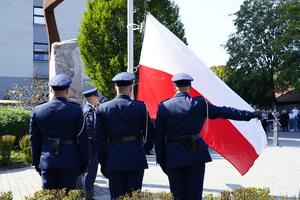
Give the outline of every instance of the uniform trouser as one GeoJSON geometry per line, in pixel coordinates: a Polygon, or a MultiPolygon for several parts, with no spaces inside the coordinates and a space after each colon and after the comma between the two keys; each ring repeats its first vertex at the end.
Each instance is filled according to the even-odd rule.
{"type": "Polygon", "coordinates": [[[87,172],[82,176],[83,186],[83,190],[91,191],[93,187],[97,174],[98,167],[98,163],[96,151],[93,151],[91,154],[90,164],[87,172]]]}
{"type": "Polygon", "coordinates": [[[63,168],[61,169],[43,169],[41,170],[42,184],[43,182],[42,188],[45,189],[61,189],[66,188],[67,190],[68,191],[72,189],[75,189],[77,181],[78,176],[80,171],[80,168],[63,168]]]}
{"type": "Polygon", "coordinates": [[[110,191],[111,199],[116,199],[121,195],[125,195],[126,193],[130,193],[133,191],[137,190],[141,190],[144,173],[144,169],[142,170],[122,171],[108,171],[109,183],[109,187],[110,191]]]}
{"type": "Polygon", "coordinates": [[[145,150],[146,154],[149,154],[151,152],[149,151],[153,149],[153,145],[154,143],[153,138],[151,138],[149,137],[144,145],[145,150]]]}
{"type": "Polygon", "coordinates": [[[170,184],[170,189],[174,196],[174,199],[179,200],[201,200],[202,198],[203,185],[205,170],[205,163],[203,163],[203,164],[199,166],[189,167],[171,168],[167,168],[169,182],[170,184]]]}

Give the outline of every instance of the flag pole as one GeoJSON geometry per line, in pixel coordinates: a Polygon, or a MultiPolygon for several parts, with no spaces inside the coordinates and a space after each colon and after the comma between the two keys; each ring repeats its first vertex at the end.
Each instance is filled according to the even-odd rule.
{"type": "Polygon", "coordinates": [[[133,73],[133,0],[127,0],[127,48],[128,56],[127,54],[128,62],[128,66],[127,71],[131,73],[133,73]]]}

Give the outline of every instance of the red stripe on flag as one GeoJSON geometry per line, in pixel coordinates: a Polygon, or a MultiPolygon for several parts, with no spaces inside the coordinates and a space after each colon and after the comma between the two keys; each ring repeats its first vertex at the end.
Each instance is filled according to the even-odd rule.
{"type": "Polygon", "coordinates": [[[151,118],[156,118],[156,113],[158,108],[158,104],[162,101],[172,97],[175,93],[171,79],[172,75],[165,73],[164,72],[140,65],[139,65],[138,69],[139,71],[139,75],[138,90],[137,99],[145,102],[147,105],[148,110],[151,118]]]}
{"type": "MultiPolygon", "coordinates": [[[[139,81],[137,99],[142,101],[147,102],[148,112],[149,110],[150,117],[155,119],[156,118],[156,114],[158,107],[158,105],[160,102],[173,97],[175,93],[175,91],[172,80],[171,79],[173,75],[166,73],[162,71],[151,68],[141,65],[140,64],[138,68],[139,70],[139,81]]],[[[190,96],[202,96],[197,91],[192,88],[191,93],[190,91],[190,96]]]]}
{"type": "MultiPolygon", "coordinates": [[[[208,133],[205,132],[205,130],[207,123],[205,123],[201,132],[202,137],[209,146],[220,154],[226,159],[243,175],[247,172],[254,163],[258,156],[253,146],[249,142],[235,127],[229,120],[219,119],[209,120],[209,126],[208,133]],[[243,160],[243,162],[239,161],[243,160]]],[[[156,113],[158,108],[158,104],[162,101],[174,96],[175,92],[171,79],[173,75],[167,73],[162,71],[151,68],[146,66],[140,65],[139,68],[139,83],[137,99],[146,102],[151,118],[156,118],[156,113]]],[[[199,92],[192,88],[190,95],[191,97],[198,96],[202,96],[199,92]]]]}

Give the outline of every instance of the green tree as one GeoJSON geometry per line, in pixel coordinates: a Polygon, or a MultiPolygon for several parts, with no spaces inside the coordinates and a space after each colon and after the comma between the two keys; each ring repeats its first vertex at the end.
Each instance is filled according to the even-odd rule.
{"type": "Polygon", "coordinates": [[[229,67],[225,65],[222,65],[218,66],[213,66],[209,68],[222,80],[226,83],[228,83],[233,73],[232,69],[229,67]]]}
{"type": "Polygon", "coordinates": [[[237,17],[233,22],[237,29],[236,33],[230,35],[225,47],[230,56],[227,65],[231,67],[234,72],[232,77],[227,84],[232,88],[243,98],[249,102],[262,105],[270,105],[276,103],[275,92],[283,91],[292,86],[299,86],[299,50],[299,0],[246,0],[241,6],[239,11],[233,14],[237,17]],[[298,75],[292,76],[295,71],[298,75]],[[298,60],[294,59],[298,54],[298,60]]]}
{"type": "MultiPolygon", "coordinates": [[[[127,70],[127,1],[121,0],[87,0],[87,4],[83,19],[81,23],[80,34],[78,40],[81,51],[81,55],[84,64],[85,72],[92,80],[90,84],[97,87],[101,93],[111,98],[115,96],[113,89],[112,77],[118,73],[127,70]]],[[[184,28],[179,18],[179,8],[170,0],[154,0],[150,1],[146,0],[134,0],[134,24],[141,24],[144,20],[146,11],[150,12],[161,22],[183,41],[186,43],[184,28]]],[[[141,49],[143,36],[140,32],[136,31],[134,33],[134,66],[138,65],[141,49]]]]}
{"type": "Polygon", "coordinates": [[[237,18],[234,21],[237,31],[233,34],[229,36],[229,39],[226,43],[225,47],[230,56],[227,65],[233,69],[234,73],[228,84],[235,91],[244,99],[248,102],[263,105],[269,105],[275,101],[274,89],[275,85],[274,78],[275,73],[280,65],[280,61],[276,49],[273,45],[274,40],[278,34],[279,20],[280,17],[279,0],[246,0],[241,6],[239,11],[234,14],[237,18]]]}
{"type": "Polygon", "coordinates": [[[283,13],[281,18],[281,22],[282,26],[279,30],[280,34],[278,36],[278,40],[273,44],[278,46],[281,51],[279,56],[282,61],[282,63],[276,75],[277,82],[276,89],[278,91],[285,91],[289,88],[294,89],[295,93],[300,91],[300,31],[299,33],[300,27],[300,0],[289,0],[284,3],[283,8],[283,13]]]}

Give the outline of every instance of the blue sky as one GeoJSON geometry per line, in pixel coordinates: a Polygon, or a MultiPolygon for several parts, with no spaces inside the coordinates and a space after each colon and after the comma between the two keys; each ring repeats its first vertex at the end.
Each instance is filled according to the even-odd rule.
{"type": "Polygon", "coordinates": [[[216,65],[225,65],[229,57],[227,53],[224,48],[220,46],[228,40],[228,36],[236,30],[233,24],[234,16],[229,16],[229,15],[238,11],[244,0],[173,0],[180,8],[180,13],[181,19],[184,25],[186,33],[186,37],[190,47],[195,54],[209,67],[216,65]]]}

